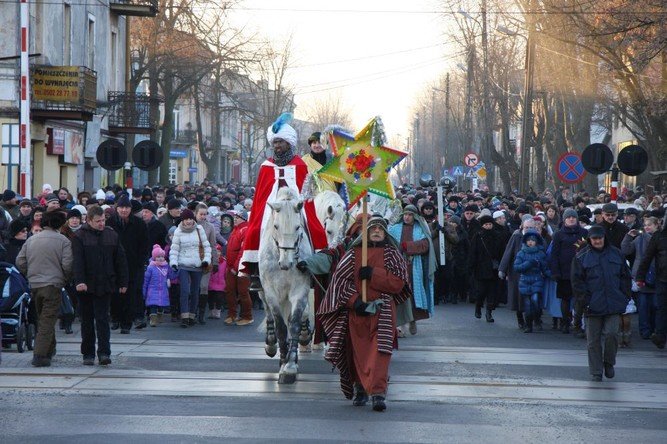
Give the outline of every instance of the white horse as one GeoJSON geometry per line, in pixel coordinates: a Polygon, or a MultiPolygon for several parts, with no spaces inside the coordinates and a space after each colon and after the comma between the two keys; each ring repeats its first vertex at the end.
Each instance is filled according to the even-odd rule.
{"type": "Polygon", "coordinates": [[[317,217],[325,230],[329,247],[334,247],[344,237],[347,223],[349,217],[343,200],[335,191],[326,190],[315,195],[314,200],[315,209],[317,217]]]}
{"type": "Polygon", "coordinates": [[[298,344],[307,345],[310,341],[310,330],[302,319],[308,308],[308,294],[310,287],[310,276],[299,271],[296,267],[298,261],[312,254],[312,249],[306,233],[301,211],[303,203],[292,189],[285,187],[279,190],[275,202],[267,204],[270,216],[261,236],[259,255],[259,273],[263,289],[261,296],[265,303],[266,323],[266,354],[271,357],[276,356],[276,341],[280,350],[280,359],[279,384],[290,384],[295,382],[298,369],[298,344]]]}

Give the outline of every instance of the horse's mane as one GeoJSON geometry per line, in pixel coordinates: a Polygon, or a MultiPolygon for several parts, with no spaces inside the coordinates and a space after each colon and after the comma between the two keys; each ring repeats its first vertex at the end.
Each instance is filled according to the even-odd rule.
{"type": "Polygon", "coordinates": [[[276,194],[276,202],[281,201],[294,201],[298,200],[298,195],[291,188],[287,187],[283,187],[278,190],[277,196],[276,194]]]}

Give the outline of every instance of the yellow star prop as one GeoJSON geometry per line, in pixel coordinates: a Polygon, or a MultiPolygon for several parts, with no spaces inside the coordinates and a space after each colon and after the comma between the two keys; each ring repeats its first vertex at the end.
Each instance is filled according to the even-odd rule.
{"type": "Polygon", "coordinates": [[[350,209],[369,192],[391,199],[395,198],[394,188],[389,179],[389,171],[408,154],[382,145],[374,146],[374,131],[380,131],[378,117],[371,119],[368,124],[353,137],[349,134],[338,130],[331,131],[328,136],[335,157],[318,171],[319,175],[339,183],[345,184],[349,205],[350,209]]]}

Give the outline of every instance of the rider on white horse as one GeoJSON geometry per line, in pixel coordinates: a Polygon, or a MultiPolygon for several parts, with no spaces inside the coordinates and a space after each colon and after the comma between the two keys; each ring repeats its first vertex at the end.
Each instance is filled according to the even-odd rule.
{"type": "MultiPolygon", "coordinates": [[[[261,284],[259,280],[257,266],[259,259],[260,233],[266,225],[269,215],[266,209],[268,203],[274,203],[279,189],[286,186],[300,194],[308,173],[307,165],[302,159],[293,153],[297,143],[297,132],[287,123],[291,118],[291,114],[285,112],[267,131],[267,138],[274,150],[274,156],[263,162],[259,170],[254,199],[244,245],[244,249],[239,270],[251,276],[251,290],[261,290],[261,284]]],[[[317,218],[314,205],[311,199],[304,202],[301,213],[307,225],[308,236],[314,250],[318,250],[327,247],[326,234],[322,225],[317,218]]]]}

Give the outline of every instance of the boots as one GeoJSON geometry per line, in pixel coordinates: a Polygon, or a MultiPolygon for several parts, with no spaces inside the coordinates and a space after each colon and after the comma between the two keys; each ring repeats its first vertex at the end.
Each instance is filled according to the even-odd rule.
{"type": "Polygon", "coordinates": [[[525,328],[523,329],[524,333],[532,333],[533,331],[533,320],[531,316],[527,315],[526,318],[525,328]]]}
{"type": "Polygon", "coordinates": [[[386,408],[385,397],[380,395],[373,395],[372,398],[372,407],[374,411],[376,411],[380,412],[385,410],[386,408]]]}
{"type": "Polygon", "coordinates": [[[492,316],[492,311],[491,309],[487,309],[486,312],[485,317],[486,315],[486,321],[493,324],[494,320],[492,316]]]}
{"type": "Polygon", "coordinates": [[[190,322],[189,313],[181,313],[181,325],[180,323],[181,328],[187,328],[190,326],[190,322]]]}
{"type": "Polygon", "coordinates": [[[355,392],[353,400],[353,406],[365,406],[369,400],[369,396],[361,384],[355,383],[354,386],[354,392],[355,392]]]}
{"type": "Polygon", "coordinates": [[[204,325],[206,324],[205,317],[205,308],[199,308],[198,311],[197,317],[197,321],[200,325],[204,325]]]}
{"type": "Polygon", "coordinates": [[[556,317],[552,318],[552,330],[559,330],[559,318],[554,318],[556,317]]]}
{"type": "Polygon", "coordinates": [[[150,327],[156,327],[158,324],[158,317],[157,313],[151,313],[149,317],[149,323],[150,327]]]}
{"type": "Polygon", "coordinates": [[[522,330],[525,328],[525,322],[524,317],[522,312],[518,311],[517,310],[516,314],[518,326],[519,329],[522,330]]]}
{"type": "Polygon", "coordinates": [[[481,306],[476,305],[475,310],[475,314],[474,314],[477,319],[481,319],[481,306]]]}
{"type": "Polygon", "coordinates": [[[188,313],[189,316],[188,323],[189,326],[194,326],[197,324],[196,319],[196,313],[188,313]]]}

